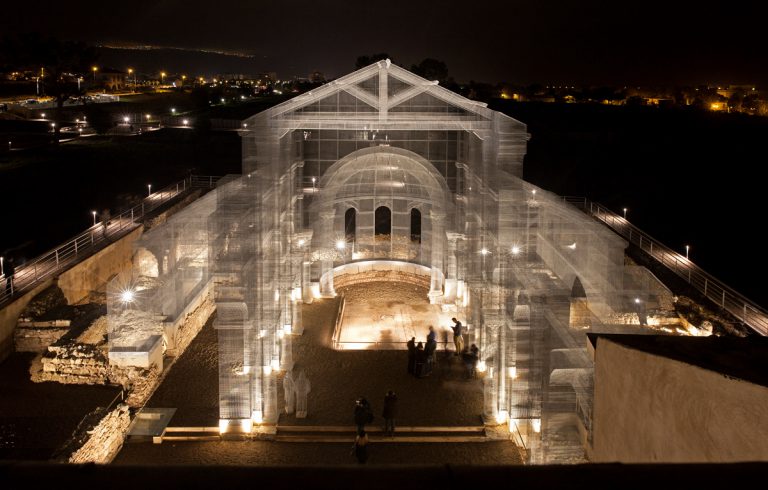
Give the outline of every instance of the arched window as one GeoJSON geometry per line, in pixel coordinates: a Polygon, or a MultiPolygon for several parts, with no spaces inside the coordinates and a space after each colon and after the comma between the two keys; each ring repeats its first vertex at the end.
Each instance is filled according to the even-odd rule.
{"type": "Polygon", "coordinates": [[[356,208],[349,208],[345,214],[345,238],[348,243],[353,243],[356,239],[356,208]]]}
{"type": "Polygon", "coordinates": [[[375,211],[375,235],[391,235],[391,210],[385,206],[380,206],[375,211]]]}
{"type": "Polygon", "coordinates": [[[421,243],[421,212],[415,208],[411,210],[410,223],[410,231],[411,241],[414,242],[421,243]]]}

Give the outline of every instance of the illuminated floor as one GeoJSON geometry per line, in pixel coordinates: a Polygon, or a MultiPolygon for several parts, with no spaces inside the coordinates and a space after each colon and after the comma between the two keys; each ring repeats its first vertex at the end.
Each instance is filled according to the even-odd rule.
{"type": "Polygon", "coordinates": [[[425,342],[429,326],[434,326],[437,331],[441,349],[450,337],[451,317],[455,314],[443,312],[439,305],[430,305],[427,297],[428,289],[405,283],[379,282],[372,282],[339,289],[345,298],[345,306],[336,346],[342,350],[357,350],[406,349],[406,343],[411,337],[415,337],[417,342],[425,342]]]}

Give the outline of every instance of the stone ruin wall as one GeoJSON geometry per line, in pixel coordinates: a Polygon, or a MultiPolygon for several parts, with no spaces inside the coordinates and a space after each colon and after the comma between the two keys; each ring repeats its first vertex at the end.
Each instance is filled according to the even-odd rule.
{"type": "Polygon", "coordinates": [[[375,270],[371,271],[339,274],[334,276],[334,288],[338,288],[371,282],[402,282],[429,289],[430,285],[430,277],[426,275],[410,273],[396,270],[375,270]]]}
{"type": "Polygon", "coordinates": [[[130,411],[127,405],[122,404],[107,414],[90,432],[90,437],[82,446],[69,457],[68,462],[78,464],[94,463],[99,464],[109,464],[119,452],[123,445],[124,439],[131,422],[130,411]]]}

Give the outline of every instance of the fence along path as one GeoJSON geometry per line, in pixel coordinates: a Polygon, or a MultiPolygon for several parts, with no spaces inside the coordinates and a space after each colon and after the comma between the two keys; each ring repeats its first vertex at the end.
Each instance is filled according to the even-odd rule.
{"type": "MultiPolygon", "coordinates": [[[[122,237],[139,226],[146,215],[161,206],[177,198],[188,190],[196,188],[209,189],[214,187],[219,178],[215,176],[189,176],[162,189],[151,193],[132,207],[116,216],[110,218],[105,222],[98,222],[70,240],[39,256],[22,264],[17,264],[11,282],[6,274],[0,275],[0,309],[11,302],[14,298],[32,289],[46,279],[66,270],[122,237]]],[[[7,257],[4,258],[7,266],[7,257]]]]}
{"type": "Polygon", "coordinates": [[[581,197],[569,197],[562,198],[567,202],[579,208],[602,222],[683,279],[714,303],[720,306],[759,334],[764,336],[768,335],[768,311],[718,280],[681,254],[676,252],[657,241],[622,217],[600,204],[581,197]]]}

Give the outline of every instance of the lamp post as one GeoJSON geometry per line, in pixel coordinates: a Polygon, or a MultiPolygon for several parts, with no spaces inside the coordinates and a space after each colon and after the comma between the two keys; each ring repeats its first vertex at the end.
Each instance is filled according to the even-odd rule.
{"type": "MultiPolygon", "coordinates": [[[[133,74],[134,70],[132,68],[128,68],[129,81],[130,83],[130,75],[133,74]]],[[[134,78],[134,92],[135,90],[135,76],[134,78]]]]}
{"type": "Polygon", "coordinates": [[[91,211],[93,219],[93,226],[97,225],[96,224],[96,216],[97,212],[95,211],[91,211]]]}
{"type": "Polygon", "coordinates": [[[629,208],[624,207],[623,210],[623,217],[626,221],[626,216],[628,209],[629,208]]]}
{"type": "Polygon", "coordinates": [[[689,251],[690,247],[689,245],[685,245],[686,256],[686,260],[689,260],[689,251]]]}
{"type": "Polygon", "coordinates": [[[93,75],[93,80],[94,86],[96,83],[96,73],[98,69],[98,67],[94,66],[92,67],[93,75]]]}
{"type": "Polygon", "coordinates": [[[151,194],[151,186],[153,185],[149,184],[148,185],[148,198],[151,194]]]}
{"type": "Polygon", "coordinates": [[[314,177],[312,177],[312,192],[314,195],[315,191],[315,188],[316,178],[314,177]]]}
{"type": "Polygon", "coordinates": [[[167,74],[163,71],[162,70],[160,74],[161,78],[161,85],[165,84],[164,83],[164,79],[166,75],[167,74]]]}

